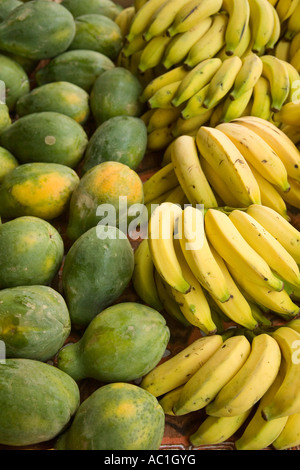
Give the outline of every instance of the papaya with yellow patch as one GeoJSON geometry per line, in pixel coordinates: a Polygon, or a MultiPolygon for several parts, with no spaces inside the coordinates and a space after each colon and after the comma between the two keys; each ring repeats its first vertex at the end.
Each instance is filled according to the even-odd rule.
{"type": "Polygon", "coordinates": [[[1,147],[0,148],[0,184],[6,175],[7,174],[19,165],[19,163],[15,157],[7,150],[1,147]]]}
{"type": "Polygon", "coordinates": [[[0,289],[19,286],[40,285],[50,285],[61,266],[64,254],[64,245],[62,237],[56,228],[48,222],[38,218],[25,216],[8,221],[0,225],[0,289]]]}
{"type": "Polygon", "coordinates": [[[129,214],[131,207],[135,204],[143,204],[144,198],[143,185],[138,173],[122,163],[113,161],[104,162],[91,168],[82,177],[79,184],[72,194],[70,202],[67,235],[71,240],[75,240],[92,227],[101,224],[105,225],[116,226],[127,235],[129,225],[135,214],[129,214]]]}
{"type": "Polygon", "coordinates": [[[22,96],[16,103],[16,112],[19,117],[34,113],[48,111],[57,112],[68,116],[73,119],[81,125],[85,124],[90,114],[89,101],[89,96],[87,92],[78,86],[68,82],[54,82],[35,88],[28,93],[22,96]]]}
{"type": "Polygon", "coordinates": [[[21,164],[5,175],[0,185],[0,215],[4,218],[10,219],[23,216],[34,216],[46,220],[51,220],[57,218],[67,211],[72,194],[79,184],[80,179],[76,172],[72,169],[66,166],[53,163],[36,163],[21,164]]]}
{"type": "Polygon", "coordinates": [[[55,446],[56,450],[119,450],[123,451],[150,450],[158,450],[162,442],[165,426],[165,418],[164,413],[156,398],[136,385],[120,382],[102,386],[92,393],[79,407],[70,426],[57,440],[55,446]]]}

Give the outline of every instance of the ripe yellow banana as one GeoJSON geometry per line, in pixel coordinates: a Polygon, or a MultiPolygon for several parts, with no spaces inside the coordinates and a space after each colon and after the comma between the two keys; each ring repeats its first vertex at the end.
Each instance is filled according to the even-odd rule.
{"type": "Polygon", "coordinates": [[[275,57],[286,62],[290,61],[289,60],[290,50],[290,41],[289,41],[285,39],[280,39],[277,43],[275,49],[274,48],[274,53],[275,57]]]}
{"type": "Polygon", "coordinates": [[[163,409],[165,414],[166,415],[175,416],[173,410],[174,403],[176,402],[183,387],[183,385],[182,385],[168,392],[159,399],[159,403],[163,409]]]}
{"type": "Polygon", "coordinates": [[[126,38],[129,42],[133,40],[134,37],[146,31],[147,28],[151,22],[153,15],[161,5],[161,0],[148,0],[137,10],[131,22],[130,28],[126,38]]]}
{"type": "Polygon", "coordinates": [[[289,125],[281,125],[280,129],[282,130],[293,143],[297,145],[300,143],[300,127],[297,127],[289,125]]]}
{"type": "Polygon", "coordinates": [[[202,169],[199,158],[195,141],[193,137],[186,135],[182,135],[174,140],[171,151],[171,157],[175,173],[182,188],[185,193],[188,200],[192,205],[198,204],[202,204],[206,207],[217,207],[218,203],[202,169]]]}
{"type": "Polygon", "coordinates": [[[264,178],[283,191],[288,191],[290,188],[287,171],[284,165],[278,156],[266,142],[266,141],[250,129],[233,122],[221,123],[216,128],[225,134],[233,143],[238,149],[244,157],[246,161],[259,171],[264,178]]]}
{"type": "Polygon", "coordinates": [[[266,53],[273,51],[281,36],[281,22],[277,12],[275,8],[273,6],[272,10],[274,19],[274,23],[272,32],[265,46],[265,49],[266,53]]]}
{"type": "Polygon", "coordinates": [[[182,117],[185,119],[189,119],[196,116],[203,114],[204,114],[208,111],[203,106],[203,104],[207,91],[209,87],[209,83],[208,83],[190,98],[189,98],[187,102],[183,104],[184,107],[181,113],[182,117]]]}
{"type": "Polygon", "coordinates": [[[229,57],[229,55],[233,55],[235,51],[243,37],[246,31],[249,24],[250,14],[250,9],[248,0],[224,0],[222,7],[227,12],[229,17],[228,24],[225,35],[226,49],[226,53],[229,57]]]}
{"type": "Polygon", "coordinates": [[[180,116],[175,123],[172,129],[172,133],[175,138],[182,135],[191,135],[195,136],[201,126],[207,123],[210,119],[212,114],[212,110],[205,110],[205,112],[199,114],[192,117],[186,119],[180,116]]]}
{"type": "Polygon", "coordinates": [[[225,44],[225,33],[228,21],[228,19],[226,15],[222,13],[212,16],[212,23],[210,27],[206,33],[192,46],[185,60],[184,59],[184,64],[189,68],[193,68],[202,61],[216,56],[217,53],[222,49],[225,44]]]}
{"type": "Polygon", "coordinates": [[[290,223],[274,210],[268,207],[261,205],[252,205],[248,207],[247,212],[256,220],[269,232],[280,242],[295,260],[300,265],[300,234],[298,230],[290,223]]]}
{"type": "Polygon", "coordinates": [[[159,65],[161,61],[167,46],[170,41],[169,37],[165,35],[159,35],[161,36],[156,36],[147,42],[142,51],[138,67],[140,72],[144,72],[147,70],[152,69],[158,65],[159,65]]]}
{"type": "Polygon", "coordinates": [[[220,123],[223,122],[227,123],[237,118],[248,114],[247,109],[249,108],[249,104],[252,97],[253,92],[253,88],[246,91],[240,96],[237,99],[233,100],[229,97],[225,98],[222,114],[220,119],[220,123]]]}
{"type": "MultiPolygon", "coordinates": [[[[238,45],[235,49],[232,55],[236,55],[242,58],[249,49],[251,41],[251,32],[249,24],[248,25],[241,39],[241,40],[238,45]]],[[[226,52],[226,43],[222,48],[215,56],[221,58],[222,61],[229,57],[228,56],[226,52]]]]}
{"type": "Polygon", "coordinates": [[[296,68],[288,61],[286,61],[285,64],[286,67],[288,72],[290,84],[290,90],[286,102],[287,103],[291,101],[295,102],[300,101],[300,75],[296,68]]]}
{"type": "Polygon", "coordinates": [[[143,50],[147,43],[144,39],[142,34],[141,34],[137,36],[130,42],[126,42],[123,47],[122,52],[122,53],[125,57],[129,57],[133,55],[135,53],[143,50]]]}
{"type": "Polygon", "coordinates": [[[284,360],[285,369],[283,381],[272,400],[262,409],[262,416],[267,421],[273,420],[285,416],[291,415],[300,412],[300,397],[299,393],[300,379],[299,354],[300,336],[298,332],[291,328],[283,326],[275,330],[272,334],[273,339],[275,339],[279,346],[284,360]]]}
{"type": "Polygon", "coordinates": [[[153,79],[144,89],[139,99],[143,103],[147,102],[153,95],[163,87],[179,81],[183,79],[188,72],[183,66],[179,66],[158,76],[153,79]]]}
{"type": "Polygon", "coordinates": [[[161,168],[152,175],[149,179],[145,181],[143,185],[144,195],[144,203],[146,204],[151,201],[155,199],[159,196],[164,194],[168,191],[175,188],[178,184],[178,180],[176,175],[174,171],[173,164],[170,162],[169,164],[161,168]]]}
{"type": "Polygon", "coordinates": [[[182,80],[179,80],[166,85],[162,87],[149,98],[148,103],[148,104],[151,109],[160,108],[172,108],[172,101],[176,94],[176,93],[182,82],[182,80]]]}
{"type": "Polygon", "coordinates": [[[182,109],[178,108],[153,108],[151,115],[149,116],[149,120],[147,124],[147,129],[148,133],[152,132],[153,130],[168,126],[175,122],[180,115],[182,109]]]}
{"type": "Polygon", "coordinates": [[[156,397],[158,397],[185,384],[190,378],[212,355],[223,343],[222,336],[220,335],[214,335],[210,336],[203,336],[193,342],[181,351],[158,365],[146,375],[144,376],[140,386],[156,397]]]}
{"type": "Polygon", "coordinates": [[[246,241],[239,232],[227,214],[215,209],[210,209],[206,212],[205,219],[205,231],[209,241],[215,249],[228,265],[232,267],[249,281],[261,286],[279,291],[283,290],[283,282],[276,277],[272,272],[269,266],[266,262],[246,241]]]}
{"type": "Polygon", "coordinates": [[[156,11],[152,17],[151,22],[148,28],[144,33],[144,38],[145,36],[146,41],[150,41],[154,37],[164,34],[173,21],[180,8],[184,6],[187,0],[168,0],[163,2],[160,8],[156,11]]]}
{"type": "Polygon", "coordinates": [[[278,0],[278,1],[275,8],[281,21],[282,22],[286,21],[292,15],[299,4],[299,0],[278,0]]]}
{"type": "Polygon", "coordinates": [[[192,28],[186,32],[175,35],[167,46],[163,58],[162,63],[167,70],[174,66],[179,64],[184,61],[190,50],[193,45],[208,31],[212,23],[212,17],[208,17],[198,23],[192,28]]]}
{"type": "Polygon", "coordinates": [[[252,45],[251,47],[253,52],[261,55],[272,34],[274,26],[274,15],[272,11],[274,7],[266,0],[249,0],[250,10],[250,25],[252,36],[252,45]]]}
{"type": "Polygon", "coordinates": [[[222,61],[217,58],[210,58],[212,59],[207,59],[201,62],[191,70],[189,72],[182,80],[180,85],[177,90],[173,99],[172,100],[172,104],[175,106],[179,106],[184,102],[190,99],[194,94],[198,92],[206,85],[210,82],[212,78],[218,70],[222,65],[222,61]]]}
{"type": "Polygon", "coordinates": [[[180,185],[179,185],[169,193],[168,194],[165,199],[164,202],[171,202],[175,204],[180,204],[178,205],[182,206],[187,203],[188,203],[188,201],[185,194],[180,185]]]}
{"type": "Polygon", "coordinates": [[[299,31],[300,33],[300,2],[299,2],[296,8],[293,13],[292,13],[288,19],[287,23],[287,27],[285,33],[285,38],[289,40],[292,40],[299,31]]]}
{"type": "Polygon", "coordinates": [[[241,368],[246,361],[250,353],[251,347],[249,342],[245,336],[241,335],[239,336],[234,336],[224,341],[222,345],[188,381],[184,386],[180,394],[178,399],[173,408],[175,415],[180,416],[203,408],[215,398],[217,394],[233,377],[241,368]]]}
{"type": "Polygon", "coordinates": [[[272,447],[277,450],[283,450],[292,448],[300,445],[300,413],[298,413],[288,416],[287,421],[283,429],[277,438],[272,442],[272,447]]]}
{"type": "Polygon", "coordinates": [[[290,44],[290,57],[292,58],[296,53],[299,49],[300,41],[300,30],[294,37],[291,41],[290,44]]]}
{"type": "Polygon", "coordinates": [[[264,76],[260,76],[258,80],[253,89],[253,100],[251,109],[250,114],[265,120],[270,120],[272,113],[271,108],[272,102],[270,85],[268,80],[264,76]]]}
{"type": "Polygon", "coordinates": [[[265,140],[280,158],[285,166],[289,176],[299,181],[300,181],[300,157],[298,149],[288,137],[278,128],[274,124],[259,117],[254,116],[240,117],[234,121],[253,130],[265,140]]]}
{"type": "Polygon", "coordinates": [[[186,206],[182,212],[182,218],[181,223],[178,228],[178,235],[183,253],[187,262],[196,278],[204,289],[205,289],[221,302],[225,302],[229,300],[230,295],[227,283],[215,259],[212,254],[205,235],[203,216],[201,211],[191,206],[186,206]]]}
{"type": "Polygon", "coordinates": [[[242,58],[242,65],[235,79],[232,91],[230,93],[230,98],[234,100],[242,96],[246,91],[250,90],[254,87],[262,73],[263,65],[261,60],[259,56],[253,53],[251,53],[242,58]]]}
{"type": "Polygon", "coordinates": [[[201,126],[196,137],[196,141],[198,149],[203,158],[212,166],[214,170],[228,185],[230,189],[234,194],[236,198],[240,201],[240,207],[254,203],[254,201],[259,204],[261,203],[259,187],[245,159],[236,147],[227,136],[220,131],[214,128],[206,126],[201,126]]]}
{"type": "Polygon", "coordinates": [[[300,52],[299,50],[292,56],[291,57],[290,62],[293,67],[300,73],[300,52]]]}
{"type": "Polygon", "coordinates": [[[204,421],[200,424],[199,428],[191,435],[189,439],[193,446],[214,445],[222,443],[226,441],[236,433],[241,427],[244,423],[252,410],[251,408],[240,415],[229,417],[223,417],[207,416],[204,421]]]}
{"type": "Polygon", "coordinates": [[[274,56],[270,55],[262,55],[261,58],[263,65],[262,77],[263,76],[268,79],[270,85],[272,101],[271,108],[274,113],[278,112],[281,108],[285,102],[289,94],[290,86],[289,75],[284,61],[282,61],[274,56]]]}
{"type": "Polygon", "coordinates": [[[209,3],[205,0],[190,0],[178,11],[171,26],[168,28],[168,32],[171,37],[179,33],[185,32],[189,30],[196,24],[200,21],[218,12],[222,5],[222,0],[211,0],[209,3]]]}
{"type": "Polygon", "coordinates": [[[274,121],[282,123],[296,126],[299,125],[300,121],[300,100],[298,103],[292,102],[287,103],[283,105],[283,106],[279,112],[274,114],[274,121]]]}
{"type": "Polygon", "coordinates": [[[290,189],[288,193],[284,193],[280,191],[279,192],[282,197],[285,201],[285,202],[294,207],[299,209],[300,207],[300,182],[292,179],[293,178],[289,178],[290,189]]]}
{"type": "Polygon", "coordinates": [[[208,415],[215,416],[237,416],[248,410],[254,406],[266,392],[276,378],[280,367],[281,355],[280,349],[275,339],[268,334],[263,333],[254,337],[251,346],[251,351],[245,363],[230,381],[222,388],[213,401],[206,406],[206,411],[208,415]]]}
{"type": "Polygon", "coordinates": [[[123,8],[114,20],[119,27],[121,31],[123,39],[124,38],[125,38],[129,31],[130,25],[136,11],[134,7],[135,6],[129,6],[124,8],[123,8]]]}
{"type": "Polygon", "coordinates": [[[148,133],[147,144],[147,151],[151,151],[155,152],[158,151],[162,151],[171,143],[173,139],[172,130],[172,124],[161,128],[154,129],[154,130],[148,133]]]}

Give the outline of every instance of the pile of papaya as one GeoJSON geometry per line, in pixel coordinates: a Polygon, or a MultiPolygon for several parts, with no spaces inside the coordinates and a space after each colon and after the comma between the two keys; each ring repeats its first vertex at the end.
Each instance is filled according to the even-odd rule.
{"type": "Polygon", "coordinates": [[[66,450],[152,450],[160,447],[165,432],[165,415],[156,398],[139,386],[139,380],[159,363],[165,353],[170,337],[169,326],[161,313],[126,295],[134,271],[134,249],[132,241],[119,227],[118,198],[126,196],[128,206],[144,203],[143,183],[138,171],[147,151],[147,129],[142,117],[143,107],[139,99],[143,84],[132,72],[119,65],[117,58],[125,40],[117,20],[124,7],[111,0],[1,0],[0,6],[0,448],[9,449],[34,448],[66,450]],[[116,219],[108,224],[96,209],[107,203],[116,209],[116,219]],[[94,387],[86,395],[84,384],[91,379],[94,387]]]}

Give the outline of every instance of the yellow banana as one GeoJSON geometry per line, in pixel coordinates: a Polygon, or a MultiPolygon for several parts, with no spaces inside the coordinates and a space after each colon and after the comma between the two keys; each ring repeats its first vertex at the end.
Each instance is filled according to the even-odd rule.
{"type": "Polygon", "coordinates": [[[281,108],[285,102],[289,94],[290,84],[288,72],[284,62],[274,56],[268,55],[262,55],[261,59],[263,63],[263,67],[262,76],[268,79],[270,85],[272,101],[271,108],[274,113],[278,112],[281,108]]]}
{"type": "Polygon", "coordinates": [[[286,103],[293,101],[293,102],[300,101],[300,75],[296,68],[288,61],[286,61],[285,64],[286,67],[288,72],[290,84],[290,89],[289,94],[287,98],[286,103]]]}
{"type": "Polygon", "coordinates": [[[242,64],[241,68],[238,73],[234,82],[232,91],[230,93],[230,98],[234,100],[242,96],[245,92],[250,90],[254,87],[262,73],[263,65],[260,57],[253,53],[250,53],[242,59],[242,64]]]}
{"type": "Polygon", "coordinates": [[[151,23],[148,28],[144,34],[145,39],[148,41],[155,37],[165,33],[170,25],[172,24],[176,15],[180,9],[186,4],[186,0],[168,0],[164,2],[163,1],[161,6],[154,14],[151,20],[151,23]]]}
{"type": "Polygon", "coordinates": [[[161,168],[157,171],[148,179],[143,183],[144,197],[144,203],[146,204],[161,195],[174,188],[178,185],[178,180],[174,171],[173,164],[169,162],[169,164],[161,168]]]}
{"type": "Polygon", "coordinates": [[[170,42],[170,38],[165,35],[159,35],[161,36],[156,36],[151,39],[143,48],[139,63],[139,69],[142,73],[149,69],[153,69],[155,67],[160,64],[161,61],[168,43],[170,42]]]}
{"type": "Polygon", "coordinates": [[[288,416],[287,421],[283,429],[277,438],[272,442],[272,447],[277,450],[283,450],[292,448],[300,445],[300,413],[298,413],[288,416]]]}
{"type": "Polygon", "coordinates": [[[169,193],[168,194],[165,199],[164,202],[170,202],[176,204],[180,204],[178,205],[182,206],[186,203],[188,203],[188,201],[185,194],[180,185],[179,185],[169,193]]]}
{"type": "Polygon", "coordinates": [[[250,14],[250,9],[248,0],[224,0],[223,3],[222,8],[227,11],[229,17],[228,24],[225,35],[226,49],[226,53],[229,57],[229,55],[233,55],[235,51],[243,37],[246,31],[249,24],[250,14]]]}
{"type": "Polygon", "coordinates": [[[284,104],[280,111],[274,115],[274,121],[296,126],[299,125],[300,121],[300,101],[296,103],[295,102],[291,102],[284,104]]]}
{"type": "Polygon", "coordinates": [[[133,0],[133,5],[135,9],[135,11],[137,11],[149,0],[133,0]]]}
{"type": "MultiPolygon", "coordinates": [[[[240,57],[243,57],[248,50],[251,42],[251,32],[249,24],[248,25],[244,33],[242,36],[241,40],[238,45],[235,49],[232,55],[236,55],[240,57]]],[[[228,59],[228,56],[226,52],[226,43],[222,48],[216,55],[216,57],[220,57],[223,62],[227,57],[228,59]]]]}
{"type": "Polygon", "coordinates": [[[156,207],[158,205],[162,203],[163,202],[165,202],[169,195],[173,190],[170,190],[158,196],[153,199],[145,204],[148,214],[148,220],[149,218],[156,207]]]}
{"type": "Polygon", "coordinates": [[[192,137],[187,135],[183,135],[176,138],[172,146],[171,153],[171,157],[175,173],[182,188],[185,193],[188,200],[192,205],[198,204],[202,204],[206,207],[217,207],[218,203],[202,169],[199,159],[195,139],[192,137]]]}
{"type": "Polygon", "coordinates": [[[187,205],[182,212],[181,224],[179,224],[178,235],[183,253],[187,262],[195,276],[202,286],[205,289],[221,302],[225,302],[229,300],[230,295],[226,280],[211,251],[204,230],[204,222],[202,212],[198,209],[187,205]]]}
{"type": "Polygon", "coordinates": [[[123,8],[114,20],[115,22],[119,27],[121,31],[123,39],[124,38],[125,38],[129,31],[130,25],[133,18],[135,14],[135,10],[134,6],[129,6],[124,8],[123,8]]]}
{"type": "Polygon", "coordinates": [[[183,79],[188,72],[183,66],[179,66],[158,76],[153,79],[144,89],[140,97],[140,101],[144,103],[148,101],[153,95],[163,87],[179,81],[183,79]]]}
{"type": "Polygon", "coordinates": [[[283,125],[282,124],[281,129],[294,144],[296,144],[296,145],[300,143],[300,127],[297,127],[289,125],[283,125]]]}
{"type": "Polygon", "coordinates": [[[221,123],[216,128],[225,134],[230,139],[240,152],[248,163],[252,165],[268,181],[284,191],[288,191],[290,188],[287,171],[284,165],[278,156],[268,144],[263,139],[250,129],[233,122],[221,123]]]}
{"type": "Polygon", "coordinates": [[[261,201],[259,187],[245,159],[228,137],[220,131],[212,127],[202,126],[199,130],[196,137],[196,141],[198,149],[203,158],[211,165],[216,173],[220,175],[228,185],[231,191],[234,192],[235,196],[240,202],[240,206],[246,206],[256,201],[259,205],[261,201]]]}
{"type": "Polygon", "coordinates": [[[290,57],[293,57],[299,49],[300,45],[300,30],[294,37],[291,41],[290,44],[290,57]]]}
{"type": "Polygon", "coordinates": [[[151,109],[160,108],[171,108],[172,106],[172,101],[176,94],[176,93],[182,82],[182,80],[180,80],[166,85],[161,88],[150,97],[148,101],[148,104],[151,109]]]}
{"type": "Polygon", "coordinates": [[[285,33],[285,38],[289,40],[292,40],[295,36],[297,34],[300,32],[300,2],[299,2],[296,8],[293,13],[292,13],[288,19],[287,23],[287,27],[285,33]]]}
{"type": "Polygon", "coordinates": [[[184,61],[190,50],[193,45],[208,31],[212,23],[212,17],[208,17],[198,23],[191,29],[184,33],[180,33],[174,36],[169,43],[166,48],[162,63],[167,70],[174,66],[179,64],[184,61]]]}
{"type": "Polygon", "coordinates": [[[253,88],[246,91],[240,96],[237,99],[233,100],[229,97],[225,98],[222,114],[220,119],[220,123],[222,122],[226,123],[231,121],[246,114],[247,115],[247,111],[251,99],[253,94],[253,88]]]}
{"type": "Polygon", "coordinates": [[[162,151],[171,143],[173,139],[172,128],[172,124],[161,128],[154,129],[154,130],[148,133],[147,144],[147,151],[151,151],[156,152],[162,151]]]}
{"type": "Polygon", "coordinates": [[[266,262],[246,241],[239,232],[227,214],[215,209],[208,209],[205,216],[205,231],[209,241],[215,249],[228,265],[232,267],[249,281],[261,286],[279,291],[283,290],[283,282],[275,276],[266,262]]]}
{"type": "Polygon", "coordinates": [[[266,53],[273,51],[281,36],[281,22],[277,12],[275,8],[272,8],[273,15],[274,19],[274,23],[272,32],[265,46],[265,49],[266,53]]]}
{"type": "Polygon", "coordinates": [[[253,116],[260,117],[261,119],[268,120],[270,119],[272,115],[271,106],[272,102],[270,85],[268,80],[264,76],[260,76],[258,80],[253,89],[253,100],[251,109],[250,114],[253,116]]]}
{"type": "Polygon", "coordinates": [[[279,192],[281,196],[285,201],[285,202],[294,207],[299,209],[300,207],[300,182],[292,179],[293,178],[289,178],[290,189],[287,194],[280,191],[279,192]]]}
{"type": "Polygon", "coordinates": [[[278,0],[278,1],[275,8],[281,21],[282,22],[286,21],[293,13],[296,9],[299,4],[299,0],[278,0]]]}
{"type": "Polygon", "coordinates": [[[147,129],[148,133],[152,132],[153,130],[168,126],[175,122],[178,118],[180,116],[181,110],[180,108],[153,108],[151,115],[149,116],[149,120],[147,124],[147,129]]]}
{"type": "Polygon", "coordinates": [[[218,12],[222,5],[222,0],[211,0],[209,3],[205,0],[190,0],[178,11],[171,26],[168,28],[168,32],[171,37],[179,33],[185,32],[189,30],[196,24],[200,21],[218,12]]]}
{"type": "Polygon", "coordinates": [[[206,96],[204,100],[203,106],[209,109],[213,107],[221,101],[227,94],[231,89],[233,85],[237,75],[240,70],[242,66],[242,61],[240,57],[236,56],[232,56],[224,61],[218,69],[211,80],[206,96]]]}
{"type": "Polygon", "coordinates": [[[208,110],[203,107],[203,104],[207,91],[209,87],[209,83],[208,83],[196,93],[188,99],[186,103],[183,104],[184,107],[181,114],[184,119],[189,119],[196,116],[206,113],[207,111],[208,110]]]}
{"type": "Polygon", "coordinates": [[[272,337],[279,345],[284,362],[285,368],[284,377],[280,386],[272,400],[262,408],[262,416],[267,421],[273,420],[285,416],[291,415],[300,412],[300,397],[299,393],[300,379],[299,356],[300,335],[298,332],[291,328],[283,326],[277,329],[272,333],[272,337]]]}
{"type": "Polygon", "coordinates": [[[140,386],[156,397],[158,397],[185,384],[189,379],[212,355],[222,344],[223,342],[221,335],[214,335],[210,336],[203,336],[196,340],[179,352],[158,365],[154,369],[144,376],[140,386]]]}
{"type": "Polygon", "coordinates": [[[205,124],[210,120],[212,114],[212,110],[206,110],[206,111],[198,115],[185,119],[180,116],[175,123],[172,129],[172,133],[175,138],[182,135],[187,134],[193,133],[195,135],[200,127],[205,124]]]}
{"type": "Polygon", "coordinates": [[[206,85],[207,85],[218,70],[222,65],[222,61],[217,58],[210,58],[212,59],[207,59],[201,62],[191,70],[189,72],[182,80],[172,100],[172,104],[175,106],[179,106],[184,102],[190,99],[193,95],[199,91],[206,85]]]}
{"type": "Polygon", "coordinates": [[[230,417],[221,417],[207,416],[196,431],[191,435],[189,439],[193,446],[199,446],[216,445],[224,442],[233,436],[242,426],[248,417],[252,410],[251,408],[243,413],[239,415],[230,417]]]}
{"type": "Polygon", "coordinates": [[[280,39],[277,43],[274,52],[274,54],[277,59],[283,60],[286,62],[290,61],[289,60],[290,46],[290,41],[284,39],[280,39]]]}
{"type": "Polygon", "coordinates": [[[202,61],[216,56],[216,55],[222,48],[225,44],[225,33],[228,20],[227,16],[222,13],[213,16],[211,25],[207,32],[191,47],[189,52],[184,62],[184,63],[188,68],[192,68],[199,64],[202,61]]]}
{"type": "Polygon", "coordinates": [[[143,34],[141,34],[137,36],[130,42],[125,42],[125,43],[122,49],[122,53],[125,57],[129,57],[133,55],[136,52],[142,51],[146,45],[147,44],[142,35],[143,34]]]}
{"type": "Polygon", "coordinates": [[[298,50],[292,57],[291,55],[290,63],[300,74],[300,51],[298,50]]]}
{"type": "Polygon", "coordinates": [[[161,4],[161,0],[148,0],[137,10],[131,22],[130,28],[126,38],[129,42],[133,40],[134,37],[146,31],[147,28],[151,22],[153,14],[160,8],[161,4]]]}
{"type": "Polygon", "coordinates": [[[179,396],[178,401],[174,403],[173,411],[177,416],[186,414],[203,408],[215,398],[218,393],[233,377],[241,368],[246,361],[250,353],[251,347],[249,342],[245,336],[234,336],[224,341],[222,345],[188,381],[184,386],[179,396]]]}
{"type": "Polygon", "coordinates": [[[252,36],[252,44],[251,48],[254,53],[261,54],[265,47],[271,37],[273,31],[274,25],[274,21],[273,6],[266,0],[249,0],[250,10],[250,25],[252,36]]]}
{"type": "Polygon", "coordinates": [[[248,116],[237,119],[234,121],[253,130],[265,140],[275,152],[281,160],[285,166],[289,176],[299,181],[300,181],[300,155],[298,149],[288,137],[278,128],[271,122],[256,116],[248,116]]]}
{"type": "Polygon", "coordinates": [[[174,403],[176,402],[183,387],[183,385],[182,385],[168,392],[159,399],[159,403],[163,409],[165,415],[175,416],[173,410],[174,403]]]}
{"type": "Polygon", "coordinates": [[[281,353],[276,340],[269,335],[263,333],[254,337],[251,346],[251,351],[245,363],[230,381],[220,390],[215,399],[206,406],[206,413],[212,416],[235,416],[239,415],[253,407],[260,399],[264,395],[275,379],[279,370],[281,358],[281,353]]]}

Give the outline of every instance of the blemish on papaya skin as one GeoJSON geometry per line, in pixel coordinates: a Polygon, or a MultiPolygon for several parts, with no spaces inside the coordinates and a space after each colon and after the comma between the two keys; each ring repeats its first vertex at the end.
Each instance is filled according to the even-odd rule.
{"type": "Polygon", "coordinates": [[[46,145],[50,145],[50,146],[55,144],[56,142],[56,138],[53,136],[46,136],[44,140],[46,145]]]}

